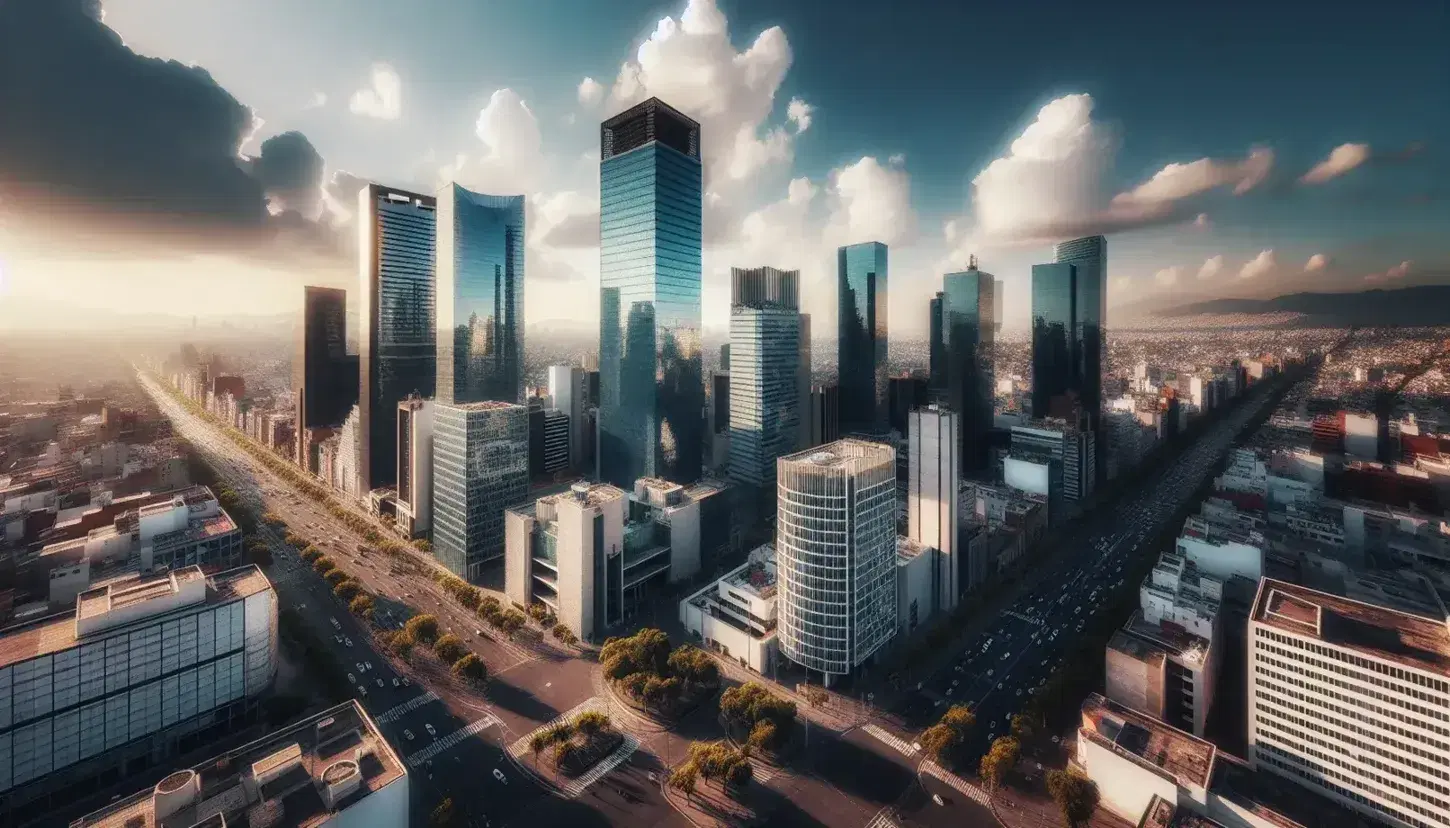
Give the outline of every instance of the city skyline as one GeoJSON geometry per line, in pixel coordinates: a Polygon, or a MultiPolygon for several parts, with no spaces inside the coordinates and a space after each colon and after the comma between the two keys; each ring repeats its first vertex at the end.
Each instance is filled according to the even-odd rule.
{"type": "MultiPolygon", "coordinates": [[[[287,313],[299,300],[297,284],[346,284],[351,194],[365,179],[431,193],[445,177],[486,192],[527,194],[532,294],[525,322],[588,325],[597,317],[597,146],[591,148],[592,124],[656,93],[704,126],[705,200],[702,302],[705,330],[727,326],[729,268],[770,264],[802,270],[803,307],[827,333],[835,310],[831,253],[840,245],[878,239],[892,246],[896,275],[890,329],[906,337],[924,339],[930,286],[974,252],[1005,285],[1004,328],[1026,329],[1030,270],[1061,237],[1109,231],[1115,251],[1107,304],[1119,313],[1155,301],[1445,282],[1446,252],[1431,230],[1444,222],[1444,203],[1425,185],[1445,163],[1428,136],[1444,132],[1442,108],[1411,103],[1444,95],[1424,54],[1404,41],[1435,29],[1435,20],[1382,22],[1348,33],[1279,9],[1261,19],[1261,37],[1287,41],[1226,74],[1264,78],[1295,64],[1298,39],[1366,48],[1393,38],[1397,46],[1369,79],[1317,61],[1318,81],[1285,71],[1296,87],[1292,106],[1274,100],[1283,82],[1233,98],[1233,78],[1215,79],[1169,49],[1177,33],[1152,27],[1100,35],[1144,48],[1161,80],[1135,78],[1137,61],[1113,56],[1066,62],[1043,56],[999,91],[952,79],[972,116],[967,129],[952,129],[958,115],[942,113],[941,130],[903,130],[908,111],[931,111],[920,93],[847,104],[824,43],[860,35],[858,15],[827,15],[802,3],[766,12],[756,4],[695,2],[589,14],[588,34],[552,32],[519,10],[455,10],[433,24],[528,43],[565,43],[574,60],[541,65],[512,46],[486,58],[425,37],[427,25],[408,24],[392,39],[382,6],[360,6],[357,39],[329,38],[319,57],[287,54],[265,68],[248,45],[264,34],[290,42],[326,22],[319,11],[264,5],[233,27],[170,0],[146,0],[108,9],[103,22],[73,2],[8,6],[9,31],[50,31],[62,45],[105,34],[118,62],[178,73],[178,84],[215,103],[213,115],[193,112],[141,77],[110,81],[85,61],[79,74],[94,84],[127,82],[122,98],[184,126],[92,148],[89,165],[65,168],[43,142],[86,112],[38,112],[12,141],[0,182],[9,226],[0,243],[0,312],[20,326],[41,326],[60,304],[194,315],[287,313]],[[134,149],[143,136],[157,147],[196,150],[208,166],[184,187],[167,189],[176,163],[134,149]],[[1195,112],[1157,85],[1175,83],[1221,105],[1214,115],[1195,112]],[[140,55],[190,61],[212,73],[152,62],[140,55]],[[1405,96],[1376,94],[1391,77],[1408,90],[1405,96]],[[177,290],[203,278],[207,291],[177,290]]],[[[896,61],[887,82],[916,89],[937,60],[896,61]]],[[[1000,49],[1023,45],[1019,24],[990,14],[971,28],[1002,31],[1000,49]]],[[[952,14],[937,22],[942,34],[961,33],[969,22],[952,14]]],[[[1086,33],[1103,31],[1107,22],[1074,19],[1086,33]]],[[[60,47],[36,63],[65,59],[60,47]]]]}

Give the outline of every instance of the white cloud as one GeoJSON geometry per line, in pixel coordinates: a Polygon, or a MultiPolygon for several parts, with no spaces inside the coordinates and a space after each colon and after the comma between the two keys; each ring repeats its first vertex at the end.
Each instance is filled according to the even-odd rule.
{"type": "Polygon", "coordinates": [[[1326,159],[1317,164],[1300,178],[1302,184],[1316,184],[1323,183],[1338,177],[1364,164],[1370,158],[1371,150],[1368,144],[1345,143],[1333,149],[1326,159]]]}
{"type": "Polygon", "coordinates": [[[811,126],[814,107],[798,97],[793,97],[787,107],[787,119],[795,125],[797,135],[806,131],[811,126]]]}
{"type": "Polygon", "coordinates": [[[1219,188],[1230,187],[1236,196],[1251,190],[1264,180],[1272,168],[1274,157],[1272,149],[1255,147],[1243,161],[1229,162],[1206,158],[1187,163],[1170,163],[1146,181],[1132,190],[1115,196],[1112,203],[1116,206],[1151,208],[1158,205],[1169,204],[1219,188]]]}
{"type": "Polygon", "coordinates": [[[787,268],[809,268],[819,247],[819,234],[808,225],[810,209],[816,202],[819,188],[805,176],[789,181],[786,198],[769,204],[748,214],[742,221],[739,247],[743,262],[748,262],[751,266],[767,264],[787,268]]]}
{"type": "Polygon", "coordinates": [[[1406,260],[1382,273],[1376,273],[1367,275],[1364,281],[1373,284],[1381,284],[1401,280],[1410,272],[1413,262],[1406,260]]]}
{"type": "Polygon", "coordinates": [[[390,65],[384,63],[374,64],[371,70],[370,85],[354,93],[350,100],[349,107],[354,114],[386,120],[395,120],[400,117],[402,90],[400,77],[390,65]]]}
{"type": "Polygon", "coordinates": [[[1325,254],[1317,253],[1311,256],[1307,261],[1304,267],[1304,272],[1315,272],[1323,270],[1329,263],[1329,259],[1325,254]]]}
{"type": "Polygon", "coordinates": [[[888,164],[895,166],[900,166],[904,165],[906,158],[903,153],[894,153],[888,157],[888,164]]]}
{"type": "Polygon", "coordinates": [[[1155,280],[1160,286],[1169,287],[1177,284],[1182,274],[1183,268],[1179,266],[1171,266],[1171,267],[1160,269],[1154,275],[1155,280]]]}
{"type": "Polygon", "coordinates": [[[1239,279],[1254,279],[1269,273],[1276,269],[1277,265],[1273,249],[1264,249],[1255,258],[1244,264],[1239,273],[1239,279]]]}
{"type": "Polygon", "coordinates": [[[541,133],[536,116],[526,102],[513,90],[505,88],[494,91],[487,104],[480,111],[475,122],[475,134],[483,145],[483,152],[476,154],[460,153],[452,163],[442,166],[438,172],[439,183],[454,179],[467,188],[495,194],[531,194],[540,184],[546,168],[541,133]]]}
{"type": "Polygon", "coordinates": [[[1205,229],[1211,227],[1211,222],[1208,215],[1205,213],[1199,213],[1193,223],[1196,228],[1205,229]]]}
{"type": "Polygon", "coordinates": [[[1197,275],[1200,280],[1208,280],[1218,275],[1223,269],[1225,264],[1223,255],[1216,255],[1205,260],[1199,269],[1197,275]]]}
{"type": "Polygon", "coordinates": [[[878,241],[891,245],[907,240],[915,230],[915,216],[910,203],[910,180],[906,170],[895,166],[883,166],[875,157],[867,156],[848,166],[832,171],[830,178],[830,188],[834,206],[825,228],[828,247],[870,241],[878,241]]]}
{"type": "Polygon", "coordinates": [[[323,107],[327,104],[328,96],[323,92],[319,91],[314,93],[312,97],[304,107],[304,109],[314,109],[323,107]]]}
{"type": "Polygon", "coordinates": [[[577,90],[578,101],[582,106],[593,107],[602,101],[606,91],[605,86],[591,77],[585,77],[579,84],[577,90]]]}

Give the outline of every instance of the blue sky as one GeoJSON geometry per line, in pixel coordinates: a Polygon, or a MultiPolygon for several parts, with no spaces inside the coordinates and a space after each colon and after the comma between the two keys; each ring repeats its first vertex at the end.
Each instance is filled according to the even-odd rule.
{"type": "MultiPolygon", "coordinates": [[[[881,237],[892,244],[892,327],[906,332],[925,326],[925,300],[943,272],[973,253],[1008,285],[1008,325],[1024,324],[1027,270],[1062,233],[1110,229],[1110,304],[1450,281],[1450,172],[1444,140],[1450,133],[1450,12],[1442,2],[1389,2],[1361,7],[1298,3],[995,3],[697,0],[695,32],[682,34],[687,1],[486,0],[109,0],[104,19],[136,52],[198,64],[264,123],[243,151],[256,154],[261,139],[290,129],[304,133],[332,171],[430,189],[450,174],[479,189],[527,193],[531,199],[529,319],[593,322],[597,254],[578,233],[597,207],[597,122],[645,93],[656,92],[718,132],[747,131],[745,144],[708,134],[707,184],[717,196],[706,214],[715,238],[706,250],[706,325],[723,319],[723,274],[730,265],[779,264],[803,269],[812,311],[832,315],[828,252],[835,244],[881,237]],[[349,104],[381,65],[396,78],[396,106],[362,114],[349,104]],[[1060,131],[1039,134],[1014,162],[1011,146],[1040,116],[1051,111],[1060,131]],[[647,67],[634,88],[616,84],[629,62],[647,67]],[[997,159],[1007,159],[989,190],[978,176],[997,159]],[[1301,177],[1349,144],[1315,183],[1301,177]],[[652,67],[638,49],[651,39],[661,43],[652,67]],[[586,76],[601,84],[597,99],[580,97],[586,76]],[[672,36],[659,26],[666,16],[680,22],[672,36]],[[795,98],[809,117],[788,117],[795,98]]],[[[249,302],[285,302],[286,267],[271,265],[249,302]]]]}

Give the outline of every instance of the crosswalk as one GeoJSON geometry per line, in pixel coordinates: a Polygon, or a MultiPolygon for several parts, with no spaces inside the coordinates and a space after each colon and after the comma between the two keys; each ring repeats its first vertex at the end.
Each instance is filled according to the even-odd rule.
{"type": "Polygon", "coordinates": [[[990,806],[990,796],[982,789],[948,771],[930,760],[922,764],[922,772],[931,775],[944,782],[959,792],[984,806],[990,806]]]}
{"type": "Polygon", "coordinates": [[[400,704],[374,717],[375,724],[382,725],[395,721],[410,712],[439,699],[436,693],[429,691],[400,704]]]}
{"type": "Polygon", "coordinates": [[[499,724],[499,720],[489,714],[482,718],[432,743],[407,757],[406,762],[410,767],[417,768],[436,756],[474,735],[495,724],[499,724]]]}
{"type": "Polygon", "coordinates": [[[632,736],[625,734],[621,745],[612,753],[600,761],[592,768],[584,774],[571,780],[561,788],[566,797],[571,799],[579,796],[590,786],[602,778],[628,759],[639,747],[638,741],[632,736]]]}
{"type": "Polygon", "coordinates": [[[1015,610],[1007,610],[1004,614],[1011,617],[1033,625],[1042,626],[1046,623],[1042,618],[1026,615],[1015,610]]]}
{"type": "Polygon", "coordinates": [[[877,813],[870,823],[865,828],[899,828],[899,824],[894,821],[886,810],[877,813]]]}
{"type": "Polygon", "coordinates": [[[887,731],[874,723],[869,723],[862,727],[863,731],[908,757],[913,757],[919,752],[919,748],[903,739],[887,731]]]}
{"type": "Polygon", "coordinates": [[[609,706],[605,700],[597,696],[593,696],[547,723],[525,735],[509,746],[509,752],[520,761],[532,753],[530,743],[532,737],[536,734],[548,731],[560,724],[574,719],[582,713],[592,711],[609,715],[609,706]]]}

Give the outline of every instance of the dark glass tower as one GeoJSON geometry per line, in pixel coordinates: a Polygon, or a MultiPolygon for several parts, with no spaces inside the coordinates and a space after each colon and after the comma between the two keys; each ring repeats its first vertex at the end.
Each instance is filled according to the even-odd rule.
{"type": "Polygon", "coordinates": [[[960,471],[965,474],[982,474],[988,469],[989,437],[994,421],[994,348],[996,327],[996,280],[992,275],[978,270],[974,256],[968,270],[946,274],[943,278],[942,305],[942,343],[946,400],[948,408],[955,412],[960,425],[960,471]]]}
{"type": "Polygon", "coordinates": [[[492,196],[472,192],[454,183],[440,189],[437,199],[437,402],[448,404],[496,401],[522,403],[524,391],[523,356],[525,213],[524,196],[492,196]]]}
{"type": "Polygon", "coordinates": [[[297,349],[293,359],[293,387],[296,397],[298,432],[296,462],[310,468],[309,445],[306,435],[308,429],[337,427],[342,423],[358,396],[358,375],[356,357],[349,359],[346,350],[346,290],[306,285],[304,289],[304,303],[302,324],[298,332],[297,349]]]}
{"type": "Polygon", "coordinates": [[[361,307],[359,475],[364,492],[396,483],[396,423],[398,403],[415,393],[424,398],[434,396],[436,379],[435,292],[434,268],[435,198],[372,184],[359,191],[361,307]]]}
{"type": "Polygon", "coordinates": [[[628,488],[638,477],[657,477],[690,484],[700,477],[705,395],[701,359],[702,200],[703,192],[699,124],[653,97],[604,122],[601,128],[601,258],[599,468],[602,480],[628,488]]]}
{"type": "Polygon", "coordinates": [[[838,368],[840,392],[840,427],[842,433],[879,433],[885,429],[887,417],[887,366],[888,332],[887,323],[888,247],[881,242],[868,242],[838,248],[838,368]]]}
{"type": "Polygon", "coordinates": [[[930,300],[929,321],[929,386],[934,393],[945,390],[945,358],[943,316],[944,293],[939,292],[930,300]]]}
{"type": "Polygon", "coordinates": [[[1039,418],[1048,416],[1052,400],[1077,389],[1077,373],[1074,362],[1076,350],[1076,268],[1071,263],[1033,265],[1031,286],[1032,328],[1032,417],[1039,418]]]}
{"type": "MultiPolygon", "coordinates": [[[[1106,442],[1101,431],[1102,415],[1103,359],[1106,352],[1106,241],[1103,236],[1091,236],[1059,243],[1054,250],[1054,263],[1072,265],[1072,314],[1069,328],[1071,339],[1070,354],[1073,382],[1069,389],[1075,393],[1088,419],[1095,438],[1095,464],[1099,482],[1103,480],[1107,466],[1105,454],[1106,442]]],[[[1038,398],[1034,390],[1034,410],[1038,398]]]]}

